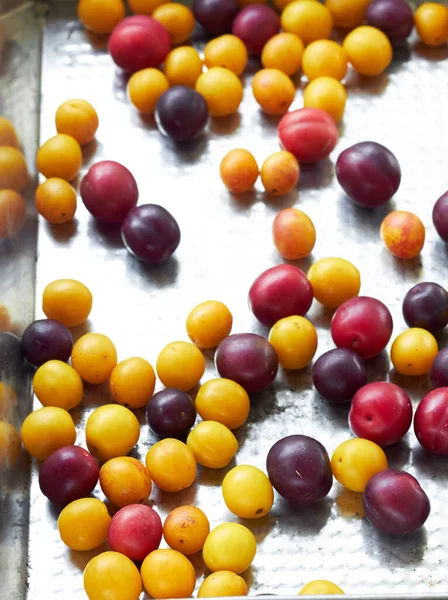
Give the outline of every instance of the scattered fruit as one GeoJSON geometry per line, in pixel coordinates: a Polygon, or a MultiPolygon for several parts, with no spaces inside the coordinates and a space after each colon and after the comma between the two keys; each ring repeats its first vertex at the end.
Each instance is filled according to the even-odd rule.
{"type": "Polygon", "coordinates": [[[330,403],[341,404],[350,402],[358,390],[367,384],[367,375],[364,362],[360,356],[352,350],[345,348],[339,348],[328,351],[320,356],[313,366],[312,373],[313,384],[319,394],[330,403]]]}
{"type": "Polygon", "coordinates": [[[82,498],[72,502],[61,511],[58,520],[58,528],[61,539],[70,549],[78,551],[87,551],[92,550],[97,547],[106,542],[108,530],[111,520],[107,508],[104,503],[95,498],[82,498]]]}
{"type": "Polygon", "coordinates": [[[243,425],[249,415],[250,405],[249,396],[242,386],[232,380],[223,378],[217,378],[208,381],[201,386],[195,398],[195,406],[198,413],[203,420],[214,421],[221,423],[232,430],[237,428],[243,425]]]}
{"type": "Polygon", "coordinates": [[[162,599],[179,598],[185,598],[190,597],[195,587],[196,581],[196,574],[192,564],[183,554],[172,549],[159,549],[150,553],[144,560],[141,567],[141,574],[144,587],[148,594],[154,598],[162,599]]]}
{"type": "Polygon", "coordinates": [[[268,194],[276,197],[287,194],[294,189],[298,182],[300,171],[299,165],[294,155],[286,151],[279,151],[269,156],[262,165],[260,172],[262,184],[268,194]]]}
{"type": "Polygon", "coordinates": [[[56,128],[59,134],[66,134],[73,137],[81,146],[87,144],[93,140],[99,124],[98,116],[93,106],[88,101],[77,99],[68,100],[60,105],[56,112],[55,119],[56,128]]]}
{"type": "Polygon", "coordinates": [[[49,178],[38,186],[35,193],[35,202],[36,208],[40,215],[46,219],[50,224],[62,224],[72,220],[76,212],[77,204],[76,191],[68,182],[63,179],[57,178],[49,178]]]}
{"type": "Polygon", "coordinates": [[[68,411],[77,406],[82,401],[83,393],[83,384],[80,376],[71,366],[60,360],[49,360],[39,367],[33,377],[33,389],[34,393],[43,406],[55,406],[64,409],[68,411]]]}
{"type": "Polygon", "coordinates": [[[153,115],[155,111],[157,103],[160,97],[169,89],[170,85],[166,75],[156,68],[148,68],[136,72],[129,79],[127,88],[130,101],[139,112],[148,115],[153,115]]]}
{"type": "Polygon", "coordinates": [[[431,369],[433,363],[438,353],[438,348],[437,341],[431,333],[421,328],[413,327],[402,333],[394,340],[391,350],[391,360],[397,372],[404,375],[416,376],[428,374],[431,369]]]}
{"type": "Polygon", "coordinates": [[[302,64],[302,58],[304,47],[301,39],[295,34],[286,32],[282,32],[270,38],[264,46],[262,51],[261,58],[262,63],[265,68],[279,70],[289,76],[295,74],[300,68],[302,64]]]}
{"type": "Polygon", "coordinates": [[[273,504],[274,498],[273,489],[268,477],[259,469],[250,465],[239,465],[230,470],[223,479],[222,486],[222,492],[225,503],[228,509],[240,518],[255,519],[261,518],[269,512],[273,504]]]}
{"type": "Polygon", "coordinates": [[[82,324],[88,319],[92,306],[93,299],[90,290],[81,282],[71,279],[60,279],[52,282],[47,285],[44,290],[42,300],[42,309],[47,318],[56,320],[68,327],[74,327],[82,324]]]}
{"type": "Polygon", "coordinates": [[[283,210],[278,213],[274,220],[272,228],[272,233],[274,244],[277,250],[282,257],[288,260],[297,260],[309,256],[313,250],[316,240],[316,231],[313,223],[309,217],[299,209],[293,208],[289,208],[283,210]]]}
{"type": "Polygon", "coordinates": [[[189,487],[194,482],[196,475],[196,462],[193,453],[187,445],[177,439],[167,438],[155,444],[148,451],[146,457],[146,466],[150,474],[152,481],[161,489],[167,492],[177,492],[189,487]]]}
{"type": "Polygon", "coordinates": [[[110,404],[101,406],[93,411],[87,420],[85,432],[87,446],[92,453],[100,460],[104,462],[116,457],[121,457],[127,455],[134,447],[137,443],[140,435],[140,426],[138,421],[134,414],[126,408],[119,405],[110,404]]]}
{"type": "Polygon", "coordinates": [[[76,432],[72,417],[67,411],[57,407],[44,407],[30,413],[23,422],[21,430],[21,439],[26,450],[35,458],[40,461],[47,459],[54,451],[65,446],[70,446],[74,444],[76,439],[76,432]]]}
{"type": "Polygon", "coordinates": [[[198,305],[188,314],[186,325],[187,332],[190,339],[197,347],[208,349],[217,347],[222,340],[229,335],[232,327],[232,316],[228,308],[222,302],[209,300],[198,305]]]}
{"type": "Polygon", "coordinates": [[[257,548],[255,537],[249,529],[238,523],[224,523],[216,527],[211,531],[206,540],[203,549],[203,558],[206,565],[210,571],[214,572],[226,570],[239,574],[246,570],[252,562],[255,556],[257,548]]]}
{"type": "Polygon", "coordinates": [[[295,97],[295,88],[289,77],[283,71],[273,68],[265,68],[257,72],[252,79],[252,91],[257,102],[265,113],[272,115],[280,115],[287,112],[295,97]]]}
{"type": "Polygon", "coordinates": [[[152,14],[152,18],[159,22],[166,28],[170,35],[172,44],[179,44],[188,40],[193,32],[195,21],[193,13],[188,7],[176,2],[165,2],[157,7],[152,14]]]}
{"type": "Polygon", "coordinates": [[[259,172],[258,165],[252,154],[247,150],[238,148],[228,152],[222,160],[220,166],[220,175],[224,184],[230,192],[237,194],[248,192],[252,190],[258,178],[259,172]]]}
{"type": "Polygon", "coordinates": [[[107,598],[115,600],[138,600],[142,590],[142,581],[138,570],[134,563],[127,557],[117,552],[108,551],[100,554],[91,559],[84,571],[84,588],[89,600],[103,600],[107,598]]]}
{"type": "Polygon", "coordinates": [[[187,556],[194,554],[202,549],[206,539],[210,531],[210,526],[207,517],[202,510],[195,506],[182,506],[174,509],[167,516],[163,526],[163,535],[165,540],[170,547],[187,556]]]}
{"type": "Polygon", "coordinates": [[[101,384],[108,380],[113,370],[117,364],[117,354],[115,346],[107,336],[97,333],[87,333],[79,338],[73,347],[71,359],[73,368],[81,377],[85,381],[92,384],[101,384]]]}
{"type": "Polygon", "coordinates": [[[151,492],[152,484],[148,469],[139,461],[134,458],[126,456],[121,456],[108,460],[102,467],[99,474],[99,479],[102,492],[110,502],[119,508],[133,504],[141,504],[147,501],[151,492]]]}
{"type": "Polygon", "coordinates": [[[393,53],[391,44],[387,36],[377,28],[368,26],[360,26],[349,33],[342,44],[348,60],[359,74],[365,76],[376,76],[385,71],[391,62],[393,53]]]}
{"type": "Polygon", "coordinates": [[[172,437],[176,438],[186,435],[193,426],[196,419],[196,412],[195,405],[188,394],[177,389],[165,388],[153,396],[149,401],[146,408],[146,414],[149,427],[160,437],[172,437]]]}
{"type": "Polygon", "coordinates": [[[212,421],[202,421],[195,426],[189,434],[187,438],[187,446],[192,451],[197,463],[205,467],[215,469],[220,469],[226,467],[235,455],[238,449],[238,443],[233,433],[225,426],[218,422],[212,421]]]}
{"type": "Polygon", "coordinates": [[[144,358],[135,357],[124,360],[116,365],[110,375],[110,389],[113,397],[116,402],[132,410],[143,408],[147,403],[154,393],[155,381],[155,375],[153,367],[144,358]]]}
{"type": "Polygon", "coordinates": [[[293,370],[302,369],[311,363],[317,349],[318,340],[316,331],[312,323],[305,318],[300,316],[291,316],[279,320],[272,328],[269,334],[269,341],[274,348],[278,357],[279,364],[284,368],[293,370]]]}
{"type": "Polygon", "coordinates": [[[337,447],[331,458],[331,466],[334,477],[345,487],[350,490],[356,492],[363,492],[369,480],[376,474],[387,469],[388,465],[387,458],[383,450],[377,444],[365,439],[357,438],[345,441],[337,447]]]}
{"type": "Polygon", "coordinates": [[[341,258],[325,258],[319,260],[312,265],[308,273],[308,278],[312,285],[314,297],[323,305],[333,308],[337,308],[349,299],[357,296],[359,292],[361,284],[360,274],[357,268],[350,262],[341,258]]]}
{"type": "Polygon", "coordinates": [[[160,517],[151,507],[140,504],[130,504],[120,509],[113,517],[108,530],[108,542],[111,550],[119,552],[134,561],[143,561],[148,555],[159,547],[162,536],[162,523],[160,517]]]}
{"type": "MultiPolygon", "coordinates": [[[[36,160],[37,168],[42,175],[47,178],[58,178],[70,181],[76,178],[82,166],[82,153],[81,148],[77,140],[73,137],[66,134],[60,133],[45,142],[39,149],[37,153],[36,160]]],[[[1,153],[0,155],[0,164],[1,162],[1,153]]]]}

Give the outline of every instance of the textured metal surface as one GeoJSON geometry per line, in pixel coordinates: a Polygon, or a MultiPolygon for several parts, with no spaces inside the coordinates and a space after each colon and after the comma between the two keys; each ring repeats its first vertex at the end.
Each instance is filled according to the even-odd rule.
{"type": "MultiPolygon", "coordinates": [[[[37,272],[37,317],[41,316],[40,299],[45,284],[60,277],[78,278],[90,287],[95,299],[89,327],[113,338],[121,359],[139,354],[154,363],[159,350],[168,342],[186,338],[185,319],[190,309],[200,301],[214,298],[227,303],[234,316],[234,332],[252,331],[265,333],[247,309],[247,291],[253,279],[266,268],[282,262],[272,245],[270,230],[273,219],[281,208],[296,205],[312,217],[317,229],[317,242],[312,258],[296,263],[306,270],[314,259],[336,255],[352,260],[362,272],[362,294],[375,296],[386,302],[394,315],[394,337],[406,328],[401,315],[401,301],[408,288],[417,281],[430,280],[445,284],[446,249],[437,239],[429,218],[434,201],[447,188],[448,116],[444,100],[448,86],[447,49],[426,51],[414,45],[400,49],[388,73],[367,82],[350,73],[347,83],[349,97],[339,144],[329,160],[303,170],[298,190],[278,200],[267,197],[260,189],[244,200],[236,200],[224,190],[217,172],[222,155],[234,147],[248,147],[260,162],[277,149],[276,120],[262,115],[250,92],[250,76],[245,77],[245,97],[239,113],[223,120],[212,120],[207,134],[191,146],[178,149],[161,137],[151,119],[143,120],[126,99],[126,81],[105,51],[105,43],[85,33],[75,19],[74,6],[61,4],[50,13],[45,32],[42,87],[41,141],[54,134],[54,111],[63,100],[76,96],[93,102],[101,120],[96,142],[86,149],[83,174],[92,163],[106,158],[121,162],[133,171],[140,189],[140,202],[162,203],[177,218],[182,232],[182,242],[174,258],[161,268],[150,268],[133,259],[123,247],[118,232],[96,225],[80,203],[74,224],[57,228],[40,221],[37,272]],[[387,145],[398,157],[403,171],[402,185],[391,205],[370,212],[354,206],[342,194],[334,177],[334,162],[340,151],[353,143],[370,139],[387,145]],[[406,263],[395,260],[383,249],[378,232],[382,218],[393,207],[414,210],[427,226],[427,240],[421,258],[406,263]]],[[[310,579],[332,579],[350,594],[388,593],[447,594],[448,521],[446,517],[448,462],[423,454],[411,432],[403,442],[387,451],[391,466],[405,468],[418,477],[432,501],[432,513],[423,530],[402,540],[376,533],[362,517],[361,496],[345,491],[335,483],[327,500],[307,510],[292,509],[278,497],[268,517],[248,524],[258,539],[258,554],[246,575],[251,594],[263,592],[291,595],[310,579]]],[[[304,433],[320,440],[330,453],[349,436],[346,408],[327,406],[312,390],[310,368],[295,374],[281,371],[272,389],[253,399],[249,422],[238,432],[240,448],[235,460],[264,468],[267,451],[276,440],[291,433],[304,433]]],[[[29,598],[83,599],[81,571],[93,554],[70,552],[59,539],[56,525],[57,513],[40,494],[34,468],[31,489],[29,598]]],[[[154,489],[151,499],[162,516],[179,504],[194,503],[204,508],[213,526],[233,518],[222,501],[220,485],[224,472],[200,469],[196,484],[183,493],[170,495],[154,489]]],[[[410,380],[395,375],[386,354],[368,363],[371,381],[388,379],[403,385],[417,401],[427,388],[427,379],[410,380]]],[[[80,410],[73,411],[79,429],[77,443],[84,444],[83,428],[90,411],[109,399],[106,387],[89,386],[80,410]]],[[[309,315],[319,331],[318,356],[331,347],[329,328],[331,315],[315,303],[309,315]]],[[[143,424],[137,455],[143,457],[154,439],[143,424]]],[[[210,353],[204,381],[216,375],[210,353]]],[[[299,84],[294,107],[301,107],[303,85],[299,84]]],[[[205,569],[198,558],[195,562],[200,582],[205,569]]]]}

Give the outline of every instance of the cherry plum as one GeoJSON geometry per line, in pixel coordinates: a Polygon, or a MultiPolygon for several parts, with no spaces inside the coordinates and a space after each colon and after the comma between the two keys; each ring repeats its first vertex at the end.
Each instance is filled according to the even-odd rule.
{"type": "Polygon", "coordinates": [[[426,394],[420,402],[415,413],[414,424],[414,428],[417,439],[424,448],[430,452],[440,455],[448,455],[448,387],[441,387],[433,390],[426,394]]]}
{"type": "Polygon", "coordinates": [[[132,560],[137,561],[145,560],[146,556],[158,548],[160,544],[162,536],[162,522],[157,512],[148,506],[140,504],[131,504],[120,509],[113,517],[109,527],[108,536],[108,540],[111,550],[123,554],[132,560]]]}
{"type": "Polygon", "coordinates": [[[320,356],[313,366],[312,373],[313,384],[318,392],[323,398],[332,403],[339,404],[350,402],[357,391],[367,384],[367,376],[364,362],[362,358],[352,350],[342,348],[338,348],[329,351],[320,356]]]}
{"type": "Polygon", "coordinates": [[[440,332],[448,323],[448,294],[442,286],[432,282],[423,282],[416,285],[407,292],[403,302],[403,315],[406,322],[409,327],[418,327],[426,330],[434,334],[440,332]]]}

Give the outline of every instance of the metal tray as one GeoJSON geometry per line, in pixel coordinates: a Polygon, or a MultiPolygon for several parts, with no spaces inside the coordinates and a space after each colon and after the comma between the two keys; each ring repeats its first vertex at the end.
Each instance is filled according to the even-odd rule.
{"type": "MultiPolygon", "coordinates": [[[[212,119],[207,134],[189,146],[177,148],[159,134],[152,120],[141,118],[126,98],[126,79],[107,54],[104,40],[86,33],[77,21],[74,2],[58,2],[46,7],[25,4],[2,19],[6,48],[0,73],[0,111],[14,120],[24,141],[30,168],[34,163],[38,119],[41,142],[55,134],[54,112],[61,102],[74,96],[92,101],[101,119],[97,137],[84,153],[83,174],[91,164],[106,158],[121,162],[133,171],[140,189],[140,202],[159,202],[174,214],[182,231],[182,242],[174,257],[161,268],[147,267],[127,254],[116,231],[96,224],[80,202],[74,223],[55,228],[39,220],[37,247],[30,195],[30,224],[22,237],[0,254],[2,301],[9,305],[20,330],[32,319],[35,292],[37,317],[41,317],[40,298],[46,283],[63,276],[82,280],[93,291],[94,305],[88,328],[108,335],[116,343],[120,359],[139,354],[154,363],[159,350],[170,341],[186,338],[185,317],[199,301],[215,298],[227,303],[234,316],[234,332],[252,331],[266,334],[247,308],[247,291],[253,279],[266,268],[281,262],[271,242],[271,223],[280,209],[294,205],[306,211],[317,227],[317,243],[311,258],[295,263],[306,271],[314,260],[328,256],[348,257],[362,272],[362,294],[382,298],[394,315],[394,337],[406,328],[400,311],[405,291],[418,281],[431,280],[445,285],[446,246],[436,237],[430,218],[433,203],[448,186],[445,158],[448,154],[448,113],[444,101],[448,87],[447,49],[424,49],[414,40],[396,50],[394,62],[385,74],[366,81],[351,71],[347,79],[348,101],[339,143],[329,160],[302,169],[299,189],[278,200],[265,195],[259,186],[253,195],[241,202],[226,192],[219,179],[218,168],[222,156],[233,147],[248,147],[260,162],[277,149],[276,120],[261,113],[250,91],[251,75],[243,76],[246,92],[239,113],[224,119],[212,119]],[[400,189],[390,205],[374,210],[359,209],[345,198],[334,178],[334,161],[342,149],[364,139],[385,143],[397,156],[404,172],[400,189]],[[416,211],[427,227],[427,242],[420,258],[405,262],[397,261],[384,250],[377,231],[385,214],[394,207],[416,211]],[[43,31],[42,77],[40,73],[40,33],[43,31]],[[41,88],[40,120],[37,116],[39,84],[41,88]]],[[[309,509],[292,509],[278,497],[270,514],[259,521],[246,523],[257,537],[258,551],[252,566],[245,574],[251,593],[295,594],[309,579],[332,579],[350,594],[412,594],[416,597],[448,598],[448,521],[446,517],[448,460],[423,453],[411,431],[402,442],[387,450],[391,466],[405,469],[416,475],[432,501],[432,512],[424,530],[402,539],[379,534],[363,519],[360,495],[348,492],[335,483],[327,500],[309,509]]],[[[84,598],[81,572],[94,553],[72,552],[60,541],[56,526],[57,512],[39,492],[36,466],[23,457],[19,470],[0,476],[0,599],[84,598]]],[[[253,398],[250,418],[237,434],[240,446],[236,461],[264,468],[267,453],[273,442],[290,433],[304,433],[320,440],[330,453],[349,436],[346,407],[329,407],[313,391],[309,367],[295,374],[281,371],[272,389],[253,398]]],[[[151,499],[162,516],[180,504],[193,503],[204,508],[213,526],[234,519],[223,503],[220,486],[224,472],[201,469],[196,484],[182,493],[169,495],[154,489],[151,499]]],[[[368,363],[370,380],[391,380],[405,387],[416,403],[429,387],[427,378],[403,378],[392,371],[387,352],[368,363]]],[[[84,423],[93,408],[110,400],[107,386],[87,386],[81,409],[73,411],[78,428],[77,444],[84,444],[84,423]]],[[[0,370],[20,391],[20,403],[14,418],[18,426],[30,407],[29,380],[23,377],[18,358],[12,373],[0,370]]],[[[332,347],[329,329],[331,314],[315,302],[309,314],[319,333],[318,356],[332,347]]],[[[142,432],[136,456],[143,457],[154,439],[141,416],[142,432]]],[[[216,376],[210,352],[203,381],[216,376]]],[[[301,107],[303,83],[299,80],[294,108],[301,107]]],[[[200,558],[195,558],[199,584],[205,571],[200,558]]],[[[3,0],[4,12],[11,8],[14,0],[3,0]]],[[[76,338],[87,330],[82,326],[74,331],[76,338]]]]}

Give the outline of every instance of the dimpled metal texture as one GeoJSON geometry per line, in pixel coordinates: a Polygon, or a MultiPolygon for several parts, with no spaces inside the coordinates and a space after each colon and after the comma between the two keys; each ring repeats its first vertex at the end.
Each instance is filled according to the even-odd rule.
{"type": "MultiPolygon", "coordinates": [[[[394,337],[406,329],[400,306],[407,290],[419,281],[435,281],[445,286],[447,253],[430,222],[433,203],[447,189],[448,117],[445,98],[448,87],[448,49],[425,49],[414,38],[395,52],[394,62],[385,74],[369,80],[350,72],[347,79],[348,102],[338,145],[328,160],[302,168],[298,189],[279,199],[265,195],[259,182],[254,193],[237,200],[228,193],[219,179],[219,162],[229,150],[241,146],[253,152],[259,164],[279,147],[276,133],[277,119],[262,114],[250,90],[252,68],[243,76],[245,95],[239,112],[227,118],[211,120],[206,134],[188,146],[176,146],[160,135],[152,119],[139,117],[126,96],[126,78],[107,55],[106,42],[86,33],[76,19],[75,4],[58,3],[50,10],[45,28],[42,88],[41,142],[55,134],[54,113],[61,102],[69,98],[83,98],[93,103],[101,119],[96,141],[84,149],[83,175],[96,161],[108,159],[123,163],[135,175],[140,191],[139,203],[160,203],[178,220],[183,240],[171,260],[155,268],[139,262],[124,249],[119,231],[96,224],[80,202],[74,223],[58,227],[39,222],[36,298],[37,318],[41,318],[41,292],[50,281],[67,277],[81,280],[92,289],[94,304],[88,325],[74,330],[75,339],[89,328],[107,335],[116,343],[120,360],[141,355],[154,365],[159,351],[170,341],[186,339],[185,316],[198,303],[212,298],[224,302],[234,315],[233,333],[251,332],[267,335],[268,331],[258,324],[247,307],[247,295],[252,281],[264,270],[282,262],[271,241],[271,224],[279,210],[293,205],[309,214],[317,229],[317,242],[311,258],[294,263],[306,271],[314,260],[335,255],[351,260],[362,272],[361,294],[375,296],[387,304],[394,317],[394,337]],[[402,171],[402,185],[389,205],[367,211],[346,199],[334,176],[334,164],[340,152],[352,144],[370,139],[386,146],[398,157],[402,171]],[[397,261],[385,249],[379,237],[380,222],[394,208],[417,212],[427,228],[426,244],[420,257],[407,262],[397,261]]],[[[400,444],[386,450],[392,468],[404,468],[417,477],[432,501],[432,512],[425,527],[416,534],[402,539],[377,533],[362,516],[361,496],[345,490],[335,482],[329,496],[319,504],[306,509],[292,508],[277,495],[272,511],[260,521],[244,522],[255,534],[259,549],[251,568],[245,574],[252,595],[262,592],[293,596],[308,580],[331,579],[349,594],[445,594],[448,590],[447,460],[423,453],[411,431],[400,444]]],[[[292,433],[316,437],[330,453],[351,435],[347,423],[348,407],[327,405],[311,388],[311,366],[295,374],[280,369],[273,387],[253,398],[249,420],[237,433],[240,446],[235,462],[264,468],[268,451],[277,440],[292,433]]],[[[31,522],[29,554],[29,599],[56,597],[71,600],[85,599],[81,571],[96,552],[73,553],[58,539],[57,512],[40,493],[34,467],[31,485],[31,522]]],[[[163,518],[175,506],[194,503],[204,509],[213,527],[224,521],[238,520],[224,506],[220,484],[226,471],[199,470],[196,484],[180,494],[166,494],[154,487],[150,500],[163,518]]],[[[415,405],[429,387],[428,378],[403,378],[394,373],[387,352],[368,362],[369,381],[390,380],[403,386],[411,395],[415,405]]],[[[106,387],[86,386],[86,396],[80,408],[73,411],[78,430],[77,444],[85,445],[84,430],[86,419],[94,408],[111,400],[106,387]]],[[[332,314],[314,302],[308,315],[317,328],[319,341],[316,357],[333,347],[329,329],[332,314]]],[[[147,449],[156,439],[147,428],[141,411],[142,432],[136,455],[144,460],[147,449]]],[[[203,381],[217,376],[211,352],[206,352],[207,368],[203,381]]],[[[206,571],[200,557],[193,557],[199,585],[206,571]]],[[[304,83],[297,80],[298,92],[292,108],[301,108],[304,83]]]]}

